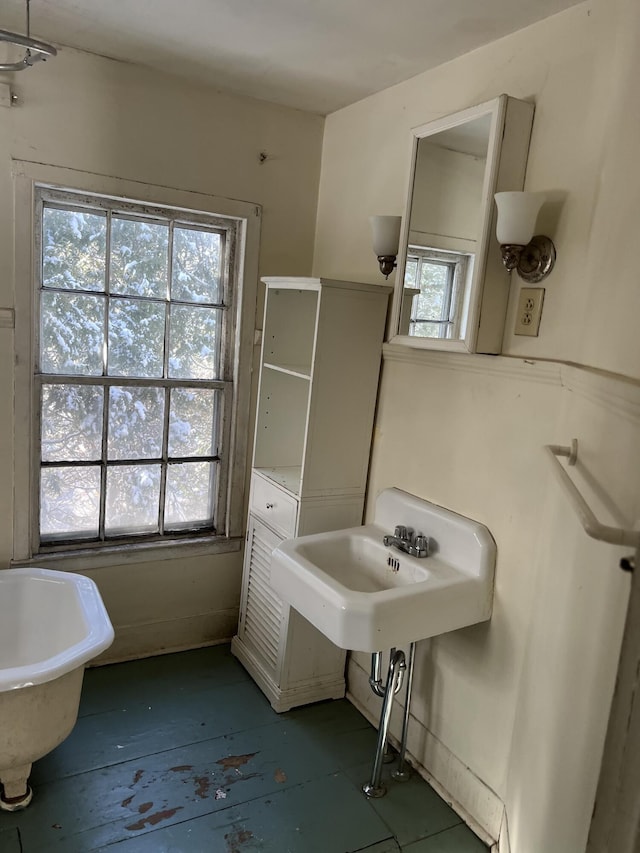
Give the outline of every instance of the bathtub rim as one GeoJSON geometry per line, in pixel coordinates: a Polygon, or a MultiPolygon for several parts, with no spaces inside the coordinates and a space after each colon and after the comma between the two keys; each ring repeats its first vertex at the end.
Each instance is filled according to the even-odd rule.
{"type": "Polygon", "coordinates": [[[85,626],[85,636],[57,654],[50,657],[15,667],[0,668],[0,693],[31,687],[51,681],[85,664],[110,646],[114,638],[114,630],[96,584],[93,580],[83,575],[36,567],[12,568],[0,571],[0,592],[3,581],[22,577],[33,581],[44,580],[62,583],[72,588],[81,610],[85,626]]]}

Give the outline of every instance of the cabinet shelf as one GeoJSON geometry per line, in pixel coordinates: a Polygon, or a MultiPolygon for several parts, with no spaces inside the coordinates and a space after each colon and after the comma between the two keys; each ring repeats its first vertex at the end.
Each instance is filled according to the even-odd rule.
{"type": "Polygon", "coordinates": [[[262,364],[264,369],[275,371],[301,379],[310,380],[311,376],[311,367],[306,365],[289,365],[266,362],[262,364]]]}

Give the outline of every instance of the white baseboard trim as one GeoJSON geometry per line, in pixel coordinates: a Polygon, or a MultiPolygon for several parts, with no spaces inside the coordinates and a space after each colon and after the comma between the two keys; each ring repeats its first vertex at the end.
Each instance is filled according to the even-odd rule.
{"type": "Polygon", "coordinates": [[[124,626],[114,625],[115,639],[111,647],[93,661],[91,665],[99,665],[116,663],[207,646],[229,640],[237,628],[238,610],[234,608],[228,610],[196,615],[169,620],[124,626]]]}
{"type": "MultiPolygon", "coordinates": [[[[497,845],[504,821],[504,805],[498,796],[426,728],[424,724],[411,715],[407,751],[411,765],[457,813],[472,830],[489,846],[497,845]]],[[[369,686],[368,674],[351,658],[348,665],[348,687],[347,698],[373,725],[378,726],[380,702],[373,694],[369,686]]],[[[392,717],[390,739],[397,747],[400,734],[398,717],[392,717]]],[[[499,846],[498,853],[508,853],[508,847],[499,846]]]]}
{"type": "Polygon", "coordinates": [[[205,648],[210,648],[220,645],[229,645],[231,637],[218,640],[210,640],[204,643],[188,644],[177,647],[168,648],[164,648],[158,651],[154,650],[123,658],[108,659],[101,656],[90,661],[85,665],[87,669],[115,664],[128,662],[188,651],[193,651],[205,648]]]}

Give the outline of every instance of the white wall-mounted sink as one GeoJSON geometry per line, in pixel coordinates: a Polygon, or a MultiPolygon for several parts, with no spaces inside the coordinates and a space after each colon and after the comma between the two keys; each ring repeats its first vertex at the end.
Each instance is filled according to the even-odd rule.
{"type": "Polygon", "coordinates": [[[485,526],[393,487],[384,491],[377,498],[373,523],[358,527],[299,537],[285,541],[273,551],[271,566],[271,585],[283,600],[299,612],[336,645],[344,649],[374,652],[420,640],[489,619],[491,615],[496,547],[493,538],[485,526]],[[383,543],[384,534],[393,534],[396,525],[403,525],[430,537],[430,556],[423,558],[413,557],[383,543]]]}

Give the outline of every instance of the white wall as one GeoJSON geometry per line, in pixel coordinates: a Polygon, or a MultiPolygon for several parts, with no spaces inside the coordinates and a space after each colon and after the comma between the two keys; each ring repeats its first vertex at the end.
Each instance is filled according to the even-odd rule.
{"type": "MultiPolygon", "coordinates": [[[[326,123],[313,273],[381,282],[367,232],[370,213],[404,214],[412,127],[505,93],[537,104],[525,188],[553,191],[538,230],[553,235],[559,253],[556,269],[548,280],[539,338],[513,336],[513,310],[520,284],[514,279],[503,357],[433,354],[385,357],[374,440],[368,504],[381,489],[394,485],[486,523],[496,539],[498,552],[494,614],[491,622],[419,645],[410,743],[413,754],[490,837],[497,838],[505,805],[513,853],[582,853],[587,837],[628,592],[628,579],[616,566],[624,550],[588,540],[551,473],[541,446],[580,439],[580,469],[575,474],[603,519],[631,527],[640,516],[637,471],[640,460],[640,337],[637,333],[640,291],[632,247],[640,220],[640,197],[637,167],[640,127],[634,87],[640,73],[637,51],[640,8],[635,0],[592,0],[329,116],[326,123]]],[[[365,656],[354,655],[350,664],[350,689],[357,704],[374,714],[377,704],[368,693],[365,656]]]]}
{"type": "MultiPolygon", "coordinates": [[[[13,88],[19,99],[16,107],[0,109],[0,309],[14,307],[12,158],[149,184],[262,204],[261,274],[308,274],[311,264],[323,123],[322,118],[258,101],[229,96],[134,66],[63,48],[55,60],[13,76],[13,88]],[[257,158],[262,150],[270,156],[263,165],[257,158]]],[[[112,657],[133,655],[231,637],[236,628],[242,552],[219,555],[190,555],[178,560],[166,560],[88,570],[100,586],[116,630],[116,642],[109,653],[112,657]]],[[[0,470],[4,471],[0,493],[0,568],[6,567],[13,554],[12,529],[12,458],[13,335],[10,328],[0,327],[0,470]]],[[[17,281],[16,288],[29,287],[29,282],[17,281]]]]}

